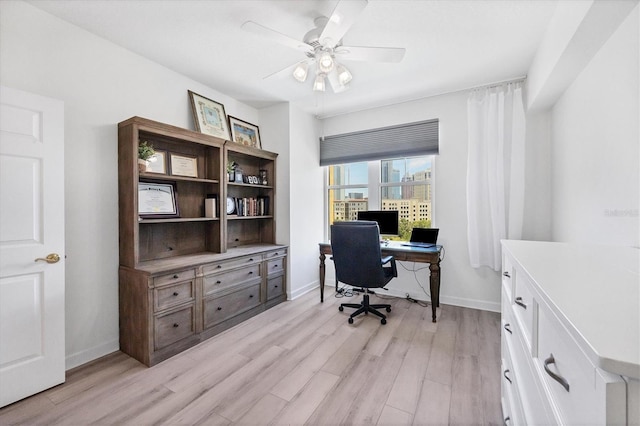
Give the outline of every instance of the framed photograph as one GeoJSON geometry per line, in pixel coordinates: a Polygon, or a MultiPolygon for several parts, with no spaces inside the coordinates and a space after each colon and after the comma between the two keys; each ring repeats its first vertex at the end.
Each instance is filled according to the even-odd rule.
{"type": "Polygon", "coordinates": [[[165,183],[139,182],[138,187],[138,213],[141,218],[160,218],[179,217],[177,201],[177,193],[175,183],[165,183]]]}
{"type": "Polygon", "coordinates": [[[146,172],[148,173],[163,174],[167,175],[166,158],[166,153],[163,151],[155,151],[155,154],[149,158],[148,162],[149,161],[146,172]]]}
{"type": "Polygon", "coordinates": [[[223,104],[214,101],[197,94],[189,90],[188,93],[190,97],[196,128],[200,132],[228,140],[230,139],[229,130],[227,122],[227,118],[223,104]]]}
{"type": "Polygon", "coordinates": [[[197,168],[197,158],[189,156],[171,153],[170,156],[171,171],[171,175],[176,176],[192,177],[196,178],[198,177],[197,168]]]}
{"type": "Polygon", "coordinates": [[[258,126],[254,125],[231,116],[229,116],[229,126],[231,130],[231,140],[236,143],[261,149],[261,143],[258,126]]]}

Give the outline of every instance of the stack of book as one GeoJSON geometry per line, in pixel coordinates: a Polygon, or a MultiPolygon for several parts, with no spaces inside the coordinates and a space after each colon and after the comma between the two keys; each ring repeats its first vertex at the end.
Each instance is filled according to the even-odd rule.
{"type": "Polygon", "coordinates": [[[269,196],[260,196],[256,198],[235,198],[236,206],[236,211],[238,216],[265,216],[269,215],[269,196]]]}

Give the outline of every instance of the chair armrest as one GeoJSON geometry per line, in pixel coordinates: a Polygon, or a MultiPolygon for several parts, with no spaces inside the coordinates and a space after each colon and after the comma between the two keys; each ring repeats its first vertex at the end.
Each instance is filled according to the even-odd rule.
{"type": "Polygon", "coordinates": [[[381,259],[381,262],[384,266],[384,264],[391,263],[390,265],[393,277],[397,277],[397,268],[395,258],[392,256],[387,256],[381,259]]]}

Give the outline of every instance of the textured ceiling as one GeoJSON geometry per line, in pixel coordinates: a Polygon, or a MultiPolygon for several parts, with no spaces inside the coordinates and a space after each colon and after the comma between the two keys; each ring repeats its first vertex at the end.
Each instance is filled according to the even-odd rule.
{"type": "Polygon", "coordinates": [[[349,90],[336,94],[328,87],[326,92],[318,94],[311,90],[312,78],[303,83],[296,82],[286,68],[305,58],[303,53],[242,30],[241,25],[248,19],[300,40],[314,26],[313,21],[317,16],[330,16],[337,3],[333,0],[233,0],[198,1],[182,0],[104,1],[104,0],[30,1],[35,6],[245,103],[260,108],[280,101],[289,101],[306,111],[322,117],[410,100],[516,78],[526,74],[556,6],[556,1],[534,0],[465,1],[461,0],[371,0],[343,39],[345,45],[362,46],[405,47],[406,53],[402,63],[375,63],[343,61],[354,75],[349,90]]]}

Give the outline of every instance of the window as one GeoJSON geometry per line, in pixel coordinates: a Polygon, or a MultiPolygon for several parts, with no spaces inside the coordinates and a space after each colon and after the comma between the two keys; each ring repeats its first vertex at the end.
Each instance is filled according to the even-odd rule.
{"type": "Polygon", "coordinates": [[[395,210],[399,211],[400,227],[399,240],[409,240],[412,227],[430,227],[432,218],[432,194],[433,156],[416,157],[344,164],[328,166],[328,211],[327,217],[329,226],[335,221],[356,220],[358,210],[395,210]]]}

